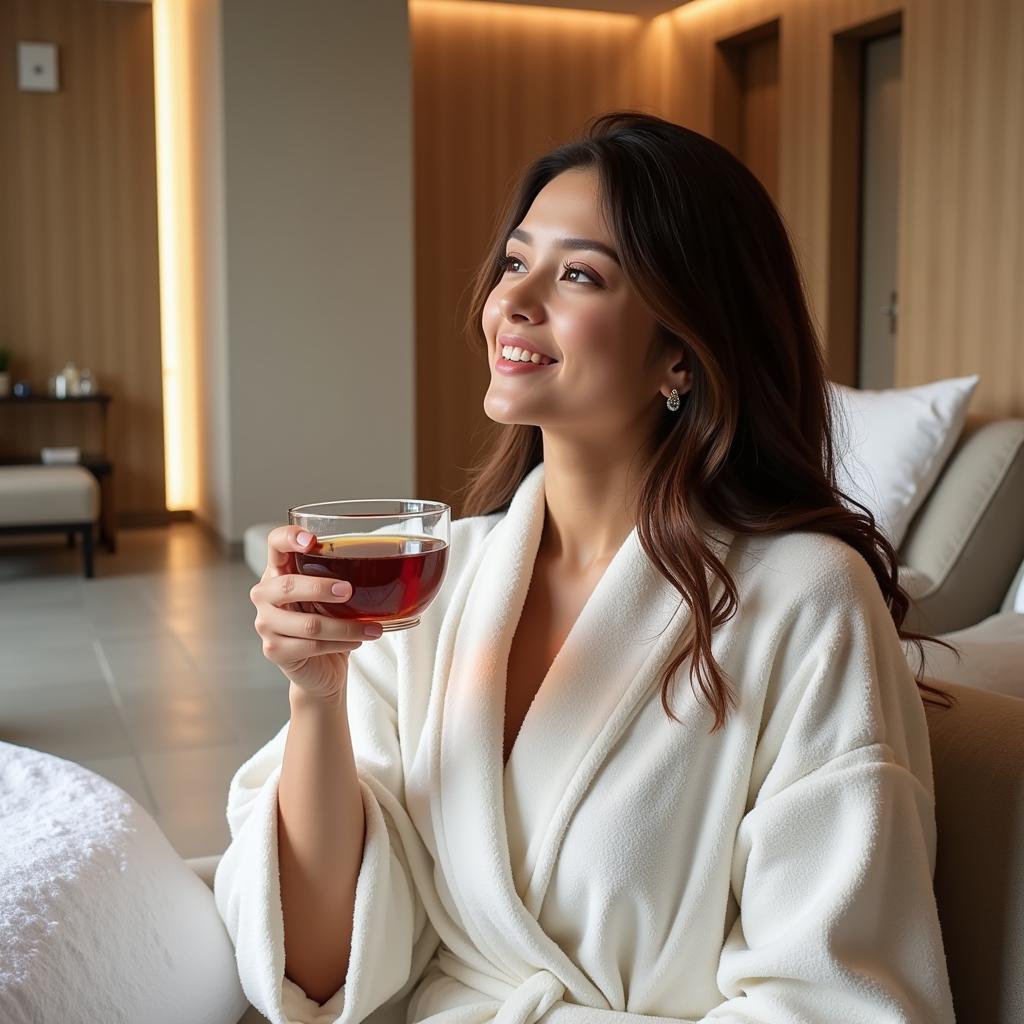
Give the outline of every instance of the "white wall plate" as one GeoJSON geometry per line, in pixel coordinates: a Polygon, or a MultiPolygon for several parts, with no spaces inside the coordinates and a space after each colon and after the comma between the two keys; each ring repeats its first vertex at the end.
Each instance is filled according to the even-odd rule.
{"type": "Polygon", "coordinates": [[[21,91],[53,92],[58,91],[58,79],[57,46],[51,43],[18,42],[18,86],[21,91]]]}

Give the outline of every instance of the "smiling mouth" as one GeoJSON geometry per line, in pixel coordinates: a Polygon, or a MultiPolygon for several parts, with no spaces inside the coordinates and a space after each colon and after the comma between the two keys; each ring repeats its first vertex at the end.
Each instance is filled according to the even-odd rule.
{"type": "Polygon", "coordinates": [[[523,364],[528,364],[545,366],[554,364],[558,361],[532,350],[510,345],[503,345],[498,347],[496,363],[501,362],[512,365],[523,364]]]}

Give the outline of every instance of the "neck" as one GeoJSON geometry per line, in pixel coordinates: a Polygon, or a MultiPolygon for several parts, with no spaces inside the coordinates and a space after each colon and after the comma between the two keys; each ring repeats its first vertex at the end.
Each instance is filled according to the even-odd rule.
{"type": "Polygon", "coordinates": [[[544,459],[545,520],[540,546],[540,555],[570,571],[583,573],[607,565],[621,547],[636,523],[636,492],[643,466],[639,457],[630,468],[632,451],[611,452],[606,448],[586,449],[575,443],[571,445],[545,438],[544,459]]]}

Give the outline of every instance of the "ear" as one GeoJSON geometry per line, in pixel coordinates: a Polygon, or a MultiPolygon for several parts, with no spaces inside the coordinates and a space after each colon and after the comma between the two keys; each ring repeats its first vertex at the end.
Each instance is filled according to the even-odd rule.
{"type": "MultiPolygon", "coordinates": [[[[670,395],[673,388],[677,389],[680,395],[689,391],[693,385],[693,374],[689,367],[692,357],[692,352],[682,341],[680,337],[670,332],[659,324],[657,329],[670,350],[674,361],[665,374],[660,392],[667,399],[670,395]]],[[[660,356],[664,358],[664,350],[660,356]]]]}
{"type": "Polygon", "coordinates": [[[689,391],[693,385],[693,373],[687,368],[688,358],[684,355],[675,364],[667,374],[667,378],[661,389],[662,393],[666,398],[670,395],[672,388],[676,388],[680,395],[689,391]]]}

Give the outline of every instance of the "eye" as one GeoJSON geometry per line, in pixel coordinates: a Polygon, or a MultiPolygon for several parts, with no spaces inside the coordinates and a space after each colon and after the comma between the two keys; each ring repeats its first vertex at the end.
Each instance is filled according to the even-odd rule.
{"type": "MultiPolygon", "coordinates": [[[[565,273],[570,273],[581,274],[589,279],[591,284],[596,284],[597,283],[586,268],[571,265],[566,262],[563,262],[562,266],[565,273]]],[[[582,283],[577,281],[576,283],[582,283]]]]}
{"type": "MultiPolygon", "coordinates": [[[[573,265],[563,261],[562,266],[564,274],[572,273],[585,276],[591,284],[598,284],[593,274],[584,267],[573,265]]],[[[503,273],[511,269],[513,264],[521,264],[523,260],[512,255],[505,255],[500,257],[498,261],[500,270],[503,273]]],[[[569,283],[585,283],[578,280],[573,280],[569,283]]]]}

